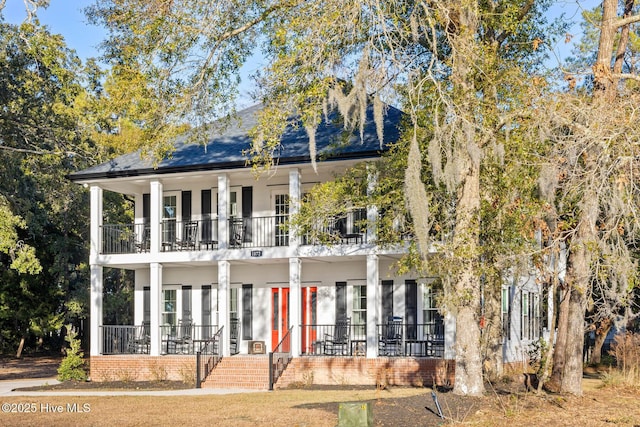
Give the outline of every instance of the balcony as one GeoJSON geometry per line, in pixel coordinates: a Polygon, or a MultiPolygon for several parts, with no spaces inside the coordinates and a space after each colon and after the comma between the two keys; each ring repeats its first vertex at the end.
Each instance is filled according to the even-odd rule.
{"type": "MultiPolygon", "coordinates": [[[[241,218],[232,218],[228,220],[228,249],[254,248],[284,247],[289,245],[288,215],[274,215],[276,216],[241,218]]],[[[203,251],[219,249],[218,219],[184,221],[166,220],[161,223],[161,252],[185,251],[203,251]]],[[[151,234],[150,223],[137,223],[135,224],[105,224],[101,226],[101,254],[129,254],[150,252],[150,240],[151,234]]],[[[306,234],[302,239],[302,245],[345,244],[357,244],[366,243],[366,233],[356,225],[356,221],[349,217],[330,221],[329,225],[312,234],[306,234]]]]}

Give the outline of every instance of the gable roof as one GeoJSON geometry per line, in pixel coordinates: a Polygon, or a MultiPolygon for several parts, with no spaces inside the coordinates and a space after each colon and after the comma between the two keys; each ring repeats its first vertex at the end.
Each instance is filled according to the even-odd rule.
{"type": "MultiPolygon", "coordinates": [[[[248,132],[257,125],[258,113],[264,107],[260,104],[240,111],[219,131],[212,131],[206,145],[185,142],[185,138],[179,139],[171,156],[160,161],[154,169],[151,159],[142,159],[140,151],[123,155],[112,160],[69,175],[70,179],[74,181],[196,171],[234,169],[247,167],[248,156],[242,153],[251,147],[252,141],[248,132]]],[[[389,145],[399,139],[400,131],[399,127],[403,112],[388,105],[384,121],[384,145],[379,142],[373,117],[373,108],[369,105],[362,140],[359,129],[355,129],[348,137],[348,143],[344,144],[346,130],[335,112],[330,115],[328,121],[322,120],[316,131],[316,147],[318,157],[324,161],[380,157],[381,151],[386,151],[389,145]]],[[[309,139],[303,126],[288,126],[281,138],[281,145],[274,158],[279,165],[306,163],[310,163],[309,139]]]]}

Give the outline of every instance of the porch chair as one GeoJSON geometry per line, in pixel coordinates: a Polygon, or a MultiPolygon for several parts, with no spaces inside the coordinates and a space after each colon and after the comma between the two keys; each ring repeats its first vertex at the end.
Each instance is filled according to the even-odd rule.
{"type": "Polygon", "coordinates": [[[239,325],[239,318],[230,318],[230,354],[236,354],[239,352],[238,347],[239,325]]]}
{"type": "Polygon", "coordinates": [[[230,223],[231,224],[229,238],[230,242],[229,243],[230,247],[239,248],[243,246],[244,239],[246,230],[246,227],[244,223],[244,219],[240,218],[233,218],[230,223]]]}
{"type": "Polygon", "coordinates": [[[334,329],[333,335],[329,334],[324,334],[323,347],[323,353],[326,355],[350,355],[350,327],[351,319],[347,316],[346,318],[337,319],[334,329]]]}
{"type": "Polygon", "coordinates": [[[139,240],[135,242],[136,251],[139,252],[145,252],[145,253],[150,251],[150,224],[144,224],[141,236],[139,236],[139,240]]]}
{"type": "Polygon", "coordinates": [[[387,324],[382,326],[382,333],[379,338],[378,350],[380,355],[393,356],[402,355],[403,330],[402,332],[403,325],[403,321],[401,317],[393,316],[388,317],[387,324]]]}
{"type": "Polygon", "coordinates": [[[144,354],[148,354],[150,346],[150,321],[144,321],[140,326],[136,327],[136,332],[128,344],[128,353],[144,354]]]}
{"type": "Polygon", "coordinates": [[[362,243],[362,235],[359,233],[347,233],[347,217],[341,217],[335,220],[335,228],[342,243],[350,243],[351,239],[356,243],[362,243]]]}
{"type": "Polygon", "coordinates": [[[197,221],[188,221],[184,223],[182,239],[175,242],[179,250],[194,250],[196,249],[198,230],[198,225],[197,221]]]}
{"type": "Polygon", "coordinates": [[[193,333],[194,325],[190,319],[186,320],[179,320],[178,328],[177,332],[177,336],[175,340],[176,348],[176,352],[184,354],[190,354],[193,347],[193,333]]]}

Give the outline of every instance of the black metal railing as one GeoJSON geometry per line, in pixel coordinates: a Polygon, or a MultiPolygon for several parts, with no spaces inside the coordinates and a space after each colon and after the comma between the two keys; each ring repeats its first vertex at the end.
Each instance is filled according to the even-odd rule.
{"type": "MultiPolygon", "coordinates": [[[[282,247],[289,245],[289,215],[275,215],[262,217],[232,218],[228,220],[228,247],[232,249],[245,248],[282,247]]],[[[219,249],[218,218],[182,221],[167,219],[162,221],[160,231],[160,248],[163,252],[214,250],[219,249]]],[[[105,224],[101,226],[101,254],[124,254],[149,252],[151,245],[151,231],[149,222],[139,224],[105,224]]],[[[333,218],[313,232],[302,235],[302,245],[343,244],[358,244],[367,242],[366,228],[362,221],[363,212],[359,210],[353,212],[342,218],[333,218]]]]}
{"type": "Polygon", "coordinates": [[[237,218],[231,218],[228,223],[229,231],[229,248],[235,248],[277,247],[289,245],[289,234],[287,225],[289,220],[288,215],[275,215],[277,216],[237,218]]]}
{"type": "Polygon", "coordinates": [[[101,249],[103,254],[119,254],[126,253],[147,252],[150,247],[149,243],[150,235],[148,224],[103,224],[101,228],[102,245],[101,249]]]}
{"type": "Polygon", "coordinates": [[[220,354],[220,344],[223,328],[222,326],[215,334],[201,343],[200,347],[196,353],[196,388],[201,388],[202,384],[206,379],[222,358],[220,354]]]}
{"type": "MultiPolygon", "coordinates": [[[[378,324],[376,332],[379,356],[403,356],[444,358],[444,325],[441,321],[421,324],[411,324],[399,323],[394,326],[398,329],[393,331],[388,323],[378,324]]],[[[338,337],[340,325],[330,324],[301,325],[302,355],[311,356],[365,356],[367,351],[367,337],[366,324],[349,324],[349,335],[344,338],[338,337]]]]}
{"type": "Polygon", "coordinates": [[[366,209],[355,209],[342,216],[322,219],[306,233],[302,236],[302,245],[347,244],[367,243],[366,226],[366,209]]]}
{"type": "Polygon", "coordinates": [[[441,322],[434,322],[419,324],[414,324],[400,323],[393,325],[388,322],[386,323],[377,325],[378,345],[378,356],[408,356],[440,358],[444,357],[444,324],[441,322]]]}
{"type": "Polygon", "coordinates": [[[205,220],[186,220],[182,221],[172,220],[164,220],[161,224],[161,251],[183,251],[206,250],[217,249],[218,245],[218,219],[207,219],[205,220]]]}
{"type": "MultiPolygon", "coordinates": [[[[143,352],[141,348],[138,348],[136,341],[139,336],[139,328],[133,325],[105,325],[99,327],[101,349],[100,350],[101,354],[109,355],[110,354],[127,354],[143,352]]],[[[148,346],[146,349],[146,353],[148,353],[148,346]]]]}
{"type": "Polygon", "coordinates": [[[161,352],[164,354],[195,354],[201,343],[205,342],[215,335],[218,330],[218,325],[198,325],[186,323],[185,324],[169,325],[164,325],[160,326],[161,345],[161,352]]]}
{"type": "MultiPolygon", "coordinates": [[[[99,328],[100,334],[101,354],[149,354],[151,345],[150,338],[150,328],[148,324],[141,325],[104,325],[99,328]]],[[[164,325],[160,326],[161,350],[162,354],[195,354],[196,350],[218,333],[218,325],[164,325]]]]}
{"type": "Polygon", "coordinates": [[[348,324],[348,333],[345,337],[338,329],[346,327],[333,324],[308,324],[301,327],[302,354],[312,356],[366,356],[366,345],[367,337],[365,324],[348,324]]]}
{"type": "Polygon", "coordinates": [[[289,328],[289,329],[278,344],[269,355],[269,390],[273,390],[274,385],[280,377],[288,365],[292,358],[291,351],[291,344],[290,339],[293,326],[289,328]]]}

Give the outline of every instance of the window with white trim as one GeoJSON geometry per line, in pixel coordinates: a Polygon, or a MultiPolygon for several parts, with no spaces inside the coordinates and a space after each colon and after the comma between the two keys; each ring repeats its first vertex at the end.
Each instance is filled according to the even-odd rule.
{"type": "Polygon", "coordinates": [[[354,285],[353,288],[352,311],[352,323],[354,326],[354,335],[363,337],[366,336],[366,318],[367,302],[366,285],[354,285]]]}
{"type": "Polygon", "coordinates": [[[177,323],[177,289],[163,289],[162,322],[163,325],[168,325],[175,326],[177,323]]]}

